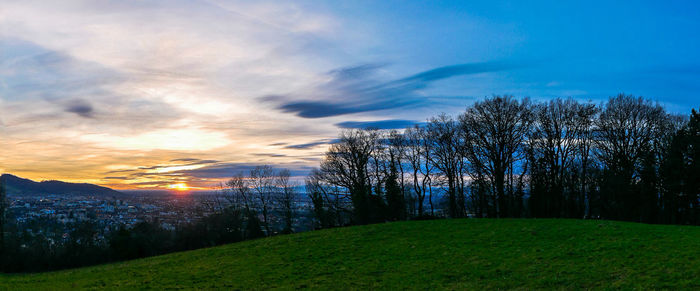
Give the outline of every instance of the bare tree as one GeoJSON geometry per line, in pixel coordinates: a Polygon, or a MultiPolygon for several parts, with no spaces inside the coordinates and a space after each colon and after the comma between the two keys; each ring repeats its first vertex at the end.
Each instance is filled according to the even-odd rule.
{"type": "Polygon", "coordinates": [[[320,167],[320,171],[324,181],[332,185],[345,188],[349,192],[353,207],[353,211],[357,223],[362,224],[371,222],[376,213],[372,213],[371,207],[372,183],[369,171],[370,165],[370,161],[377,148],[376,144],[379,136],[378,132],[374,130],[351,130],[342,132],[338,143],[331,145],[320,167]]]}
{"type": "MultiPolygon", "coordinates": [[[[629,95],[621,94],[610,99],[603,108],[600,115],[595,124],[597,128],[596,149],[597,158],[605,165],[605,171],[604,192],[608,194],[604,198],[604,212],[607,217],[621,219],[638,220],[640,207],[633,207],[639,203],[638,199],[656,199],[652,197],[637,197],[631,187],[641,178],[642,164],[644,160],[652,157],[653,150],[661,141],[662,131],[670,120],[662,107],[647,100],[629,95]]],[[[654,201],[643,201],[644,204],[654,204],[654,201]]]]}
{"type": "Polygon", "coordinates": [[[460,116],[461,125],[467,140],[466,146],[470,163],[477,165],[483,170],[485,176],[493,186],[496,200],[495,216],[520,216],[522,198],[516,196],[512,186],[515,174],[515,164],[524,158],[523,147],[530,129],[530,105],[529,100],[518,101],[509,96],[501,97],[497,96],[477,103],[467,109],[465,113],[460,116]]]}
{"type": "Polygon", "coordinates": [[[401,191],[401,195],[406,202],[408,194],[406,190],[405,173],[406,168],[405,164],[407,157],[407,152],[408,148],[407,140],[405,134],[400,132],[396,130],[391,130],[388,135],[389,149],[389,153],[390,155],[389,160],[394,162],[394,165],[398,171],[398,180],[401,191]]]}
{"type": "Polygon", "coordinates": [[[424,216],[426,197],[434,215],[433,187],[442,187],[449,201],[448,216],[456,217],[472,213],[480,217],[517,217],[525,214],[525,187],[530,187],[529,213],[535,216],[574,217],[588,217],[599,215],[606,218],[657,222],[664,214],[667,221],[700,221],[691,217],[695,211],[678,209],[684,205],[695,208],[689,201],[695,196],[685,194],[686,178],[673,180],[678,175],[671,165],[681,164],[693,143],[686,140],[695,137],[689,133],[679,134],[683,119],[667,114],[662,107],[642,98],[619,95],[600,107],[570,99],[556,99],[533,106],[528,99],[495,96],[470,106],[459,117],[459,122],[444,114],[431,119],[425,126],[408,127],[403,133],[397,131],[359,130],[342,132],[340,143],[331,146],[319,170],[307,184],[321,210],[332,209],[332,204],[324,201],[324,196],[333,197],[330,193],[343,193],[351,200],[356,223],[374,222],[382,218],[397,219],[395,207],[398,195],[388,193],[412,191],[409,212],[413,215],[424,216]]]}
{"type": "Polygon", "coordinates": [[[272,234],[270,226],[270,213],[274,199],[275,191],[275,171],[271,166],[267,165],[257,166],[250,171],[250,182],[252,187],[262,215],[263,217],[263,225],[268,236],[272,234]]]}
{"type": "MultiPolygon", "coordinates": [[[[589,141],[584,139],[590,128],[591,105],[582,104],[570,98],[565,100],[557,98],[546,103],[536,106],[534,110],[534,119],[532,136],[529,143],[532,148],[533,168],[538,166],[542,168],[534,172],[542,174],[542,183],[537,183],[538,187],[544,187],[532,192],[530,205],[534,216],[557,217],[568,216],[579,217],[583,216],[584,197],[580,196],[580,187],[565,187],[580,181],[570,181],[572,176],[577,170],[575,165],[578,161],[581,150],[587,151],[590,146],[589,141]]],[[[587,153],[583,158],[587,160],[587,153]]]]}
{"type": "Polygon", "coordinates": [[[251,213],[254,202],[253,197],[251,192],[249,180],[241,173],[239,173],[226,182],[226,186],[229,188],[225,192],[225,198],[232,207],[236,208],[240,208],[244,209],[247,213],[251,213]]]}
{"type": "Polygon", "coordinates": [[[287,168],[279,171],[276,182],[279,193],[275,197],[282,213],[284,224],[283,233],[293,233],[293,221],[295,213],[295,206],[296,194],[295,185],[290,179],[291,173],[287,168]]]}
{"type": "Polygon", "coordinates": [[[580,128],[578,139],[578,151],[581,167],[581,175],[580,182],[581,191],[585,200],[585,216],[583,217],[589,218],[592,216],[591,207],[592,196],[591,195],[594,182],[591,173],[591,168],[596,168],[595,161],[591,155],[592,147],[594,143],[594,122],[599,111],[595,105],[588,103],[584,103],[578,109],[577,118],[576,122],[579,124],[580,128]]]}
{"type": "Polygon", "coordinates": [[[419,217],[423,217],[424,211],[423,206],[426,195],[426,189],[420,181],[421,179],[422,168],[424,164],[423,162],[425,158],[423,151],[424,147],[422,145],[423,133],[422,135],[423,128],[416,124],[415,126],[407,128],[404,133],[406,144],[406,152],[405,156],[411,171],[410,175],[412,182],[413,190],[416,196],[417,208],[419,217]]]}
{"type": "Polygon", "coordinates": [[[341,187],[331,185],[324,180],[323,173],[318,169],[313,169],[305,181],[306,185],[306,190],[313,204],[314,212],[317,222],[317,227],[323,228],[344,225],[344,214],[351,212],[348,206],[352,204],[348,191],[340,191],[341,187]]]}
{"type": "Polygon", "coordinates": [[[427,141],[431,143],[432,151],[429,157],[431,162],[440,172],[447,184],[447,190],[449,202],[449,217],[459,217],[463,215],[464,204],[459,202],[458,198],[462,193],[458,193],[459,185],[460,173],[459,169],[461,157],[460,153],[461,143],[457,122],[446,114],[442,114],[437,117],[430,119],[426,127],[427,141]]]}
{"type": "Polygon", "coordinates": [[[421,136],[421,143],[420,145],[422,149],[421,151],[423,158],[423,165],[421,168],[422,181],[421,182],[422,188],[425,194],[426,188],[428,193],[428,200],[430,207],[431,212],[431,216],[435,216],[434,206],[433,199],[433,178],[435,170],[435,166],[430,157],[431,157],[433,150],[433,144],[430,140],[428,132],[425,128],[421,128],[423,129],[419,133],[421,136]]]}
{"type": "Polygon", "coordinates": [[[311,200],[315,219],[314,228],[326,228],[332,225],[331,221],[328,217],[333,214],[325,198],[328,192],[322,181],[321,172],[317,169],[313,169],[305,181],[305,185],[307,194],[311,200]]]}
{"type": "Polygon", "coordinates": [[[622,169],[628,171],[630,176],[635,175],[634,166],[638,165],[642,155],[653,147],[655,142],[659,142],[656,138],[660,135],[667,115],[661,106],[639,97],[621,94],[610,99],[603,109],[600,116],[596,121],[598,133],[596,143],[598,156],[605,165],[622,169]]]}
{"type": "Polygon", "coordinates": [[[366,131],[370,131],[370,130],[376,134],[375,138],[372,142],[373,149],[369,161],[369,168],[368,175],[370,183],[374,189],[374,196],[379,198],[384,197],[385,192],[383,187],[388,176],[389,163],[388,159],[390,152],[390,147],[387,141],[387,138],[384,132],[376,129],[366,129],[366,131]]]}

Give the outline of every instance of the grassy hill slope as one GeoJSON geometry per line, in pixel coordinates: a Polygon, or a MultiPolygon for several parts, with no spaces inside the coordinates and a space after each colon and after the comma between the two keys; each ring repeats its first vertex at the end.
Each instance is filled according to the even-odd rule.
{"type": "Polygon", "coordinates": [[[413,289],[442,288],[456,289],[511,288],[521,289],[640,288],[699,289],[700,283],[700,227],[650,225],[604,221],[558,220],[463,219],[403,222],[334,229],[282,236],[126,262],[72,270],[38,274],[0,275],[0,289],[8,289],[135,288],[155,288],[242,289],[311,287],[341,289],[355,289],[405,287],[413,289]]]}

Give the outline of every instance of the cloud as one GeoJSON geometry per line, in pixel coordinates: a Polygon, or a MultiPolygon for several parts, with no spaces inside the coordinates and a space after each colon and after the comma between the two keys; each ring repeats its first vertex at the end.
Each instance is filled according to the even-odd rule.
{"type": "Polygon", "coordinates": [[[355,128],[364,129],[368,128],[381,129],[402,129],[416,124],[419,122],[412,120],[393,119],[391,120],[365,121],[349,121],[337,123],[335,125],[341,128],[355,128]]]}
{"type": "Polygon", "coordinates": [[[146,166],[142,166],[137,168],[137,170],[148,170],[139,174],[148,175],[152,175],[170,173],[177,172],[181,170],[194,169],[200,168],[206,165],[216,164],[220,162],[216,160],[206,160],[192,159],[186,158],[188,159],[175,159],[178,160],[186,160],[186,163],[180,163],[164,165],[146,166]]]}
{"type": "Polygon", "coordinates": [[[486,63],[478,63],[462,64],[440,67],[412,75],[404,78],[391,81],[381,82],[376,81],[378,70],[384,67],[383,65],[370,64],[334,70],[328,73],[331,81],[318,85],[314,92],[307,93],[314,98],[296,98],[298,94],[286,95],[269,95],[262,98],[263,101],[277,103],[277,109],[304,118],[321,118],[349,114],[394,109],[403,107],[430,104],[430,98],[421,94],[421,90],[427,88],[434,82],[453,77],[513,69],[523,66],[518,64],[488,62],[486,63]]]}
{"type": "Polygon", "coordinates": [[[160,100],[152,100],[141,98],[136,93],[123,91],[121,87],[132,81],[120,70],[106,67],[101,64],[80,59],[65,52],[50,49],[34,42],[8,38],[3,39],[0,34],[0,45],[3,51],[0,64],[0,75],[3,76],[0,87],[0,107],[7,126],[25,134],[39,135],[57,140],[66,136],[65,132],[79,126],[83,126],[83,130],[94,132],[126,132],[134,134],[165,127],[184,116],[183,112],[160,100]]]}
{"type": "Polygon", "coordinates": [[[104,173],[107,174],[124,173],[125,173],[137,171],[136,169],[125,169],[123,170],[114,170],[106,172],[104,173]]]}
{"type": "Polygon", "coordinates": [[[288,156],[284,154],[268,153],[253,153],[252,155],[256,156],[267,157],[277,158],[280,157],[286,157],[288,156]]]}
{"type": "Polygon", "coordinates": [[[175,159],[169,160],[172,162],[187,162],[200,161],[199,159],[193,158],[177,158],[179,159],[175,159]]]}
{"type": "Polygon", "coordinates": [[[94,109],[92,105],[86,101],[81,99],[75,99],[77,100],[73,100],[68,103],[65,109],[66,112],[74,113],[82,117],[89,118],[93,118],[94,109]]]}
{"type": "Polygon", "coordinates": [[[168,181],[148,181],[146,182],[136,182],[128,183],[128,185],[133,186],[145,187],[150,188],[156,187],[160,188],[164,188],[173,183],[174,182],[168,181]]]}
{"type": "Polygon", "coordinates": [[[313,148],[317,146],[336,143],[340,140],[336,139],[321,139],[323,140],[318,140],[313,142],[298,144],[294,144],[285,146],[284,148],[289,149],[295,149],[299,150],[304,149],[308,149],[313,148]]]}
{"type": "MultiPolygon", "coordinates": [[[[130,182],[169,181],[184,179],[193,183],[207,183],[206,170],[216,174],[227,164],[234,170],[266,159],[281,165],[297,168],[317,165],[320,149],[333,142],[338,126],[361,126],[341,119],[321,124],[311,119],[405,107],[418,108],[431,100],[421,91],[439,80],[480,71],[491,71],[499,69],[488,65],[450,66],[410,75],[391,75],[386,64],[369,64],[352,67],[340,67],[371,45],[374,35],[351,26],[332,11],[302,3],[215,1],[168,1],[96,3],[80,1],[51,2],[27,0],[3,2],[0,27],[13,27],[0,31],[0,108],[1,115],[0,163],[3,169],[34,178],[41,177],[121,183],[116,177],[128,177],[130,182]],[[190,171],[202,177],[187,176],[190,171]],[[258,96],[270,96],[261,102],[258,96]]],[[[378,119],[364,115],[361,121],[378,119]]]]}
{"type": "MultiPolygon", "coordinates": [[[[190,186],[207,188],[216,186],[216,184],[239,173],[247,174],[256,167],[264,165],[263,163],[247,162],[243,163],[229,162],[220,162],[212,160],[203,160],[192,158],[179,158],[173,160],[188,160],[185,163],[166,165],[145,166],[139,167],[132,172],[121,176],[109,176],[101,178],[104,180],[118,180],[129,181],[128,185],[148,188],[159,187],[174,183],[186,182],[190,186]]],[[[307,175],[313,167],[301,162],[280,162],[270,165],[277,171],[284,169],[290,170],[293,177],[300,178],[307,175]]],[[[284,157],[286,155],[280,155],[263,153],[259,155],[284,157]]],[[[302,157],[301,160],[309,160],[302,157]]]]}
{"type": "Polygon", "coordinates": [[[192,161],[189,161],[191,162],[185,165],[194,165],[211,164],[218,163],[221,161],[215,160],[196,160],[192,161]]]}
{"type": "MultiPolygon", "coordinates": [[[[255,98],[284,90],[295,90],[315,84],[321,74],[337,66],[335,61],[347,56],[345,43],[362,44],[343,33],[345,29],[332,12],[300,3],[219,1],[123,1],[111,3],[66,0],[60,3],[28,0],[24,1],[2,1],[0,19],[0,32],[0,163],[1,170],[32,178],[45,178],[119,184],[120,180],[103,178],[153,171],[173,170],[169,165],[206,166],[218,164],[211,159],[245,163],[262,159],[253,153],[270,151],[269,144],[278,143],[279,151],[285,145],[336,134],[332,124],[317,127],[292,115],[280,114],[255,98]],[[202,160],[178,160],[195,158],[202,156],[202,160]],[[136,168],[162,165],[152,169],[136,168]]],[[[295,157],[275,157],[274,163],[307,162],[295,157]]],[[[148,176],[166,181],[174,179],[169,172],[148,176]]]]}
{"type": "Polygon", "coordinates": [[[461,64],[442,67],[437,68],[419,73],[398,81],[399,82],[431,82],[456,76],[490,72],[495,72],[517,68],[523,65],[492,62],[481,63],[461,64]]]}
{"type": "MultiPolygon", "coordinates": [[[[222,163],[216,165],[190,170],[184,170],[176,172],[189,177],[217,179],[218,178],[228,178],[240,173],[246,174],[256,167],[260,166],[263,164],[251,163],[222,163]]],[[[295,164],[277,164],[271,166],[276,170],[287,169],[291,171],[292,176],[304,176],[308,174],[313,167],[305,165],[295,164]]]]}

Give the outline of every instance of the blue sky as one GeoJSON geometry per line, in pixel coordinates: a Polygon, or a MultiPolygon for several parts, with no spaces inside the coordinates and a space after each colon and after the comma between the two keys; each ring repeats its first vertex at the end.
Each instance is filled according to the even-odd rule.
{"type": "Polygon", "coordinates": [[[569,96],[598,103],[617,93],[640,95],[662,103],[671,112],[685,114],[698,105],[700,84],[700,4],[696,1],[297,1],[25,1],[3,0],[0,11],[0,170],[36,179],[59,179],[90,182],[122,188],[157,188],[180,183],[206,187],[257,164],[269,164],[292,169],[301,176],[315,166],[340,129],[368,125],[399,127],[444,112],[455,115],[476,99],[505,94],[542,100],[569,96]]]}
{"type": "Polygon", "coordinates": [[[700,85],[697,81],[700,70],[700,4],[695,1],[676,2],[662,1],[466,1],[444,2],[436,7],[434,1],[414,2],[396,1],[383,1],[379,7],[361,1],[351,6],[331,7],[334,12],[345,11],[358,22],[364,22],[380,35],[382,42],[364,51],[363,55],[391,61],[397,71],[413,71],[458,63],[500,61],[524,64],[527,68],[498,73],[483,82],[473,82],[466,78],[458,78],[442,83],[435,91],[451,95],[469,95],[478,96],[496,94],[528,95],[534,98],[571,95],[582,98],[604,98],[621,91],[645,96],[677,106],[672,108],[681,111],[698,104],[696,94],[700,85]]]}

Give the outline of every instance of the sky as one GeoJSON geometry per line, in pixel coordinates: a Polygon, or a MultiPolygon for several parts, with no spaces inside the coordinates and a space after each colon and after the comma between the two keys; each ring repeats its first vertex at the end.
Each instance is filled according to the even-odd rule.
{"type": "Polygon", "coordinates": [[[175,1],[65,1],[0,0],[0,171],[36,180],[58,180],[93,183],[120,189],[166,189],[170,187],[212,188],[225,179],[263,164],[290,169],[298,179],[318,165],[328,145],[334,142],[341,129],[363,127],[402,128],[440,113],[457,114],[474,101],[495,95],[508,95],[543,100],[564,96],[597,103],[619,93],[640,95],[661,103],[672,113],[687,114],[700,103],[700,2],[694,1],[175,1]]]}

